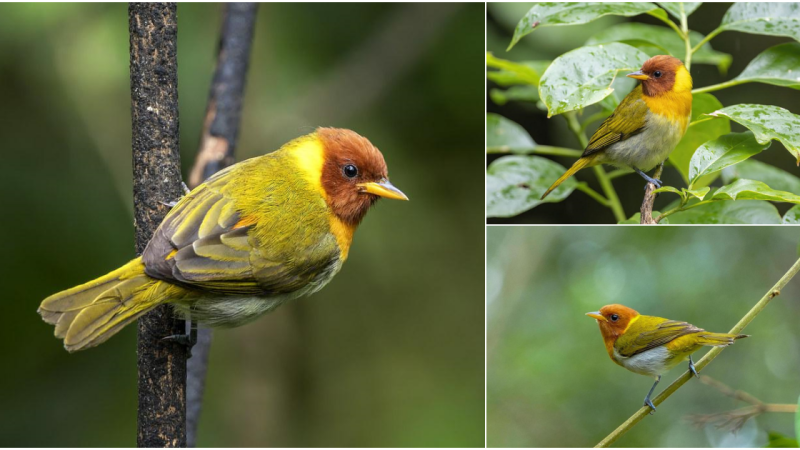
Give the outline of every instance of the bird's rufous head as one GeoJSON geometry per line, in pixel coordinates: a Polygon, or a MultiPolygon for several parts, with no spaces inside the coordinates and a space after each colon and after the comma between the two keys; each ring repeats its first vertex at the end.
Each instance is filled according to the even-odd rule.
{"type": "Polygon", "coordinates": [[[692,87],[691,76],[680,60],[674,57],[666,55],[657,55],[647,60],[639,71],[634,72],[627,75],[629,77],[641,80],[643,93],[648,96],[653,97],[672,91],[691,91],[692,87]]]}
{"type": "Polygon", "coordinates": [[[619,336],[623,334],[628,327],[632,319],[640,315],[639,313],[631,308],[618,304],[613,304],[602,307],[599,311],[586,313],[586,315],[595,319],[599,325],[603,337],[605,342],[613,344],[619,336]]]}
{"type": "Polygon", "coordinates": [[[321,181],[326,194],[329,207],[344,223],[356,225],[361,221],[370,207],[381,197],[402,200],[409,199],[389,182],[387,166],[381,153],[369,140],[350,130],[333,128],[318,128],[316,133],[324,147],[324,160],[321,181]]]}

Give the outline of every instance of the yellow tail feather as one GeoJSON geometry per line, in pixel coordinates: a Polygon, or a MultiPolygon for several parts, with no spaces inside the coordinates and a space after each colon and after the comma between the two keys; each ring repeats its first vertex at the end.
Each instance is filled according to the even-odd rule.
{"type": "Polygon", "coordinates": [[[55,336],[64,339],[64,347],[71,352],[95,346],[105,341],[126,325],[168,298],[166,290],[176,287],[147,276],[140,258],[136,258],[120,268],[106,275],[84,284],[53,295],[45,299],[41,304],[38,311],[45,322],[55,325],[55,336]]]}
{"type": "Polygon", "coordinates": [[[596,154],[585,157],[582,157],[577,160],[559,179],[555,181],[549,189],[542,195],[541,200],[542,200],[567,179],[578,171],[586,167],[593,165],[592,163],[594,162],[597,154],[596,154]]]}
{"type": "Polygon", "coordinates": [[[727,346],[733,344],[735,340],[748,337],[750,335],[737,335],[721,333],[703,332],[697,334],[697,343],[702,345],[711,346],[727,346]]]}

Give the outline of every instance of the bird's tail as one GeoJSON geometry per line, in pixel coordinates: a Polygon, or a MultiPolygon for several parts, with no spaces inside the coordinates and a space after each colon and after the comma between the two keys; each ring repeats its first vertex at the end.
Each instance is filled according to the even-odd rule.
{"type": "Polygon", "coordinates": [[[105,341],[129,323],[165,300],[165,292],[171,285],[148,277],[144,272],[144,266],[140,258],[136,258],[113,272],[89,282],[55,294],[45,299],[41,304],[38,311],[44,321],[55,326],[55,336],[64,340],[64,347],[71,352],[95,346],[105,341]]]}
{"type": "Polygon", "coordinates": [[[554,182],[546,192],[542,195],[541,200],[542,200],[567,179],[580,170],[591,165],[595,160],[595,155],[589,155],[591,156],[583,157],[579,158],[562,176],[554,182]]]}
{"type": "Polygon", "coordinates": [[[735,340],[748,337],[750,336],[741,334],[739,335],[720,333],[703,332],[696,335],[698,339],[697,343],[701,345],[712,346],[727,346],[733,344],[735,340]]]}

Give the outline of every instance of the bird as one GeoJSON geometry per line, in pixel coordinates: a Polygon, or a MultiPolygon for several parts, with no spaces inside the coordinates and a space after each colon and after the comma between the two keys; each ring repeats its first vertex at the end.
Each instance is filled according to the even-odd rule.
{"type": "Polygon", "coordinates": [[[688,323],[658,317],[641,315],[633,309],[619,304],[612,304],[602,307],[599,311],[586,313],[590,317],[596,319],[608,354],[612,361],[634,373],[655,377],[655,381],[644,400],[644,405],[652,408],[651,415],[656,409],[650,398],[662,375],[688,358],[690,372],[699,377],[690,355],[704,346],[724,347],[733,344],[735,340],[748,337],[748,335],[709,332],[688,323]]]}
{"type": "Polygon", "coordinates": [[[145,313],[161,304],[172,304],[177,315],[207,326],[237,326],[251,321],[290,300],[318,292],[338,273],[348,256],[354,232],[368,211],[379,198],[408,200],[407,196],[389,182],[388,171],[383,155],[370,141],[351,130],[321,127],[282,146],[279,150],[240,162],[220,171],[182,197],[166,215],[141,255],[119,268],[92,281],[52,295],[42,301],[38,311],[44,321],[55,326],[54,335],[62,340],[67,351],[72,352],[96,346],[145,313]]]}
{"type": "Polygon", "coordinates": [[[564,181],[581,169],[602,164],[631,168],[649,183],[661,188],[662,182],[644,173],[665,162],[671,152],[678,144],[686,132],[691,117],[692,103],[692,77],[680,59],[666,55],[657,55],[647,60],[639,70],[626,75],[642,82],[622,100],[615,110],[599,127],[592,136],[582,155],[542,196],[542,200],[564,181]]]}

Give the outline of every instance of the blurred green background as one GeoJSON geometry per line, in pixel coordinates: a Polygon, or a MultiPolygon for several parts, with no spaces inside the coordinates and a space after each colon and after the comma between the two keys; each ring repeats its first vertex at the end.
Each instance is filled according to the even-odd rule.
{"type": "MultiPolygon", "coordinates": [[[[780,279],[797,258],[800,230],[775,227],[671,227],[664,229],[637,227],[489,227],[487,241],[488,362],[487,383],[488,447],[592,447],[638,409],[654,380],[628,371],[612,362],[606,353],[596,321],[584,315],[607,304],[622,303],[644,314],[685,321],[710,331],[727,332],[780,279]]],[[[726,349],[700,373],[749,393],[764,402],[796,404],[800,393],[800,300],[800,277],[795,277],[744,331],[751,336],[726,349]]],[[[658,407],[658,411],[630,430],[613,446],[634,447],[765,447],[769,430],[793,437],[794,414],[771,413],[749,420],[736,435],[712,425],[697,427],[689,415],[719,413],[746,406],[693,378],[658,407]]],[[[664,375],[655,392],[661,392],[688,367],[683,364],[664,375]]],[[[696,352],[695,362],[707,351],[696,352]]]]}
{"type": "MultiPolygon", "coordinates": [[[[615,24],[629,22],[664,25],[661,21],[650,16],[642,15],[631,17],[607,16],[583,25],[543,27],[522,38],[510,52],[506,51],[516,25],[531,7],[531,3],[500,3],[490,2],[487,6],[487,50],[499,58],[515,61],[536,60],[551,60],[566,52],[584,45],[589,37],[615,24]]],[[[732,55],[733,61],[725,76],[713,65],[693,63],[691,69],[694,86],[699,87],[720,83],[739,75],[753,58],[768,48],[784,42],[793,42],[791,38],[750,34],[726,31],[711,40],[710,44],[716,50],[732,55]]],[[[617,223],[611,211],[581,192],[574,192],[563,202],[542,204],[513,218],[489,218],[488,223],[571,224],[617,223]]],[[[499,114],[523,126],[537,143],[579,149],[580,145],[562,117],[547,119],[546,112],[539,110],[533,103],[511,101],[502,106],[494,103],[487,94],[487,111],[499,114]]],[[[750,83],[710,93],[726,106],[744,103],[776,105],[800,115],[800,91],[793,89],[758,83],[750,83]]],[[[644,182],[637,174],[629,174],[614,180],[613,184],[628,217],[638,212],[642,201],[644,182]]],[[[689,28],[706,35],[718,26],[732,3],[703,3],[688,19],[689,28]]],[[[800,176],[800,172],[794,159],[779,142],[774,141],[769,149],[752,158],[800,176]]],[[[686,185],[676,169],[667,165],[662,176],[665,185],[682,187],[686,185]]],[[[601,189],[592,171],[583,171],[576,176],[579,181],[585,181],[595,190],[601,189]]],[[[655,202],[655,210],[659,210],[675,200],[676,195],[659,195],[655,202]]],[[[574,162],[574,158],[549,157],[567,168],[574,162]]],[[[782,215],[792,204],[773,203],[782,215]]],[[[588,137],[600,125],[599,121],[587,127],[588,137]]],[[[746,131],[741,125],[731,122],[732,132],[746,131]]],[[[487,93],[497,86],[487,79],[487,93]]],[[[488,164],[503,155],[488,155],[488,164]]],[[[721,186],[720,179],[713,186],[721,186]]]]}
{"type": "MultiPolygon", "coordinates": [[[[263,4],[259,11],[237,155],[239,160],[269,152],[318,126],[348,127],[366,136],[385,153],[393,183],[410,196],[410,203],[381,201],[360,227],[345,268],[327,288],[242,328],[216,331],[198,440],[200,446],[484,446],[483,186],[480,160],[484,141],[483,61],[485,12],[481,4],[263,4]]],[[[40,301],[48,295],[106,273],[134,257],[131,178],[127,4],[0,4],[0,128],[3,177],[1,235],[4,324],[0,329],[0,446],[135,446],[137,404],[135,327],[129,327],[98,348],[69,356],[35,312],[40,301]]],[[[222,6],[211,4],[179,4],[178,49],[182,162],[186,176],[198,147],[208,90],[215,63],[222,6]]]]}

